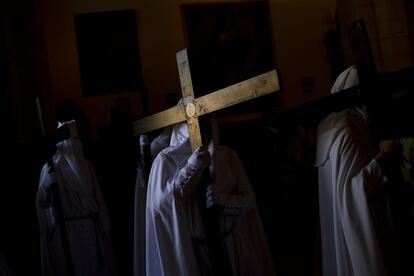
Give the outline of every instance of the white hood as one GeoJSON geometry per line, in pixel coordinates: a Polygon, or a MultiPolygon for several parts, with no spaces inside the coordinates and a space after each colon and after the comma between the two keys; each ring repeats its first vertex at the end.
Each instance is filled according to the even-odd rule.
{"type": "Polygon", "coordinates": [[[58,123],[58,128],[64,125],[69,125],[70,134],[69,138],[63,141],[56,144],[56,153],[54,156],[54,161],[57,165],[64,158],[75,173],[82,187],[84,186],[83,182],[89,179],[86,169],[89,168],[87,162],[83,154],[83,149],[81,141],[80,141],[75,121],[68,122],[58,123]]]}
{"type": "Polygon", "coordinates": [[[159,152],[170,145],[170,143],[172,132],[173,127],[171,126],[167,126],[162,132],[162,133],[153,140],[150,145],[151,149],[151,155],[154,160],[156,156],[157,156],[159,152]]]}
{"type": "MultiPolygon", "coordinates": [[[[322,166],[328,159],[332,144],[335,139],[341,130],[349,124],[348,115],[362,115],[363,119],[367,119],[365,108],[355,108],[351,111],[347,109],[334,113],[332,113],[319,123],[318,131],[316,166],[322,166]]],[[[359,84],[358,72],[356,66],[352,64],[352,66],[343,71],[337,78],[331,90],[331,94],[353,87],[359,84]]]]}
{"type": "Polygon", "coordinates": [[[359,80],[358,73],[357,69],[355,65],[352,65],[352,66],[343,71],[337,78],[331,90],[331,94],[353,87],[359,84],[359,80]]]}
{"type": "Polygon", "coordinates": [[[187,123],[183,122],[175,125],[174,125],[171,136],[170,142],[170,146],[174,147],[179,145],[185,142],[189,139],[189,135],[187,123]]]}

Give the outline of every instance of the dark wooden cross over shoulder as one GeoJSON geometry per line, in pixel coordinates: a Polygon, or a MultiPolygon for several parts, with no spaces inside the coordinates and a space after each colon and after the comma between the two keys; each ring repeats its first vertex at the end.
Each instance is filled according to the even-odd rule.
{"type": "Polygon", "coordinates": [[[183,100],[183,104],[178,105],[133,123],[133,130],[134,136],[181,122],[186,121],[188,126],[191,146],[193,151],[198,147],[202,145],[198,117],[209,113],[277,91],[280,89],[278,77],[276,70],[271,71],[206,95],[195,99],[192,83],[188,57],[186,49],[179,51],[176,56],[179,74],[183,100]]]}
{"type": "Polygon", "coordinates": [[[414,117],[414,90],[412,80],[414,77],[414,67],[408,67],[396,72],[392,72],[385,75],[378,75],[367,31],[363,20],[358,20],[348,26],[349,38],[354,62],[357,66],[360,84],[356,86],[328,96],[322,97],[297,107],[282,112],[280,120],[280,132],[283,133],[285,129],[289,129],[295,126],[308,124],[317,125],[324,118],[332,112],[337,112],[344,109],[363,104],[368,107],[372,134],[379,139],[401,138],[414,136],[414,124],[406,124],[406,119],[414,117]],[[404,90],[404,94],[397,97],[392,93],[399,90],[404,90]]]}
{"type": "MultiPolygon", "coordinates": [[[[183,103],[171,108],[133,123],[133,132],[135,136],[144,133],[170,125],[186,121],[188,127],[191,146],[193,151],[202,145],[199,123],[198,117],[263,95],[278,91],[280,88],[276,70],[271,71],[206,95],[195,99],[192,82],[188,57],[186,48],[176,54],[183,100],[183,103]]],[[[225,256],[217,210],[213,208],[207,209],[205,203],[200,205],[203,222],[205,226],[206,236],[206,242],[213,276],[232,276],[230,265],[225,256]]],[[[206,170],[203,183],[213,183],[210,181],[204,181],[211,178],[206,170]]]]}

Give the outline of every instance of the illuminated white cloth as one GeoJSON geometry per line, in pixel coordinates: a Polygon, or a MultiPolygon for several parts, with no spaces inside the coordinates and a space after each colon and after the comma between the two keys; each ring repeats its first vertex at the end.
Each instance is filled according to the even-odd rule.
{"type": "MultiPolygon", "coordinates": [[[[59,195],[63,213],[74,267],[76,275],[82,275],[101,276],[114,275],[114,268],[110,232],[110,224],[104,200],[93,169],[90,163],[84,158],[81,144],[76,134],[72,137],[55,145],[57,150],[53,158],[58,186],[59,195]],[[99,265],[102,260],[103,267],[99,265]]],[[[65,257],[55,210],[53,204],[53,196],[50,190],[46,189],[45,182],[48,172],[48,167],[45,163],[41,172],[36,202],[41,236],[42,276],[63,276],[68,274],[65,257]]]]}
{"type": "MultiPolygon", "coordinates": [[[[206,275],[209,269],[209,264],[205,250],[206,246],[200,246],[193,243],[192,238],[203,238],[205,235],[197,197],[184,200],[176,189],[175,179],[181,169],[186,163],[192,152],[189,142],[187,126],[183,123],[175,126],[172,133],[170,146],[162,151],[154,161],[149,178],[147,201],[147,275],[168,276],[190,276],[206,275]]],[[[215,177],[215,183],[221,192],[226,195],[226,207],[220,220],[222,228],[228,229],[234,224],[234,229],[224,240],[226,250],[234,275],[246,276],[271,275],[275,274],[261,222],[255,202],[255,197],[243,167],[235,152],[227,148],[210,143],[209,150],[213,160],[210,171],[215,177]]],[[[217,130],[213,126],[213,134],[217,130]]],[[[217,141],[217,136],[212,141],[217,141]]]]}
{"type": "MultiPolygon", "coordinates": [[[[146,232],[145,221],[147,189],[147,179],[145,179],[145,174],[142,166],[138,166],[137,173],[135,191],[134,227],[134,257],[133,261],[134,269],[133,276],[146,276],[146,232]]],[[[169,146],[171,135],[172,127],[166,127],[160,135],[153,140],[150,145],[151,149],[151,155],[154,159],[161,150],[169,146]]]]}
{"type": "MultiPolygon", "coordinates": [[[[319,168],[319,198],[322,246],[323,276],[375,276],[386,275],[384,263],[367,198],[369,192],[383,186],[386,180],[380,166],[374,158],[375,154],[370,138],[366,112],[364,108],[350,108],[327,116],[319,125],[317,137],[317,159],[316,164],[319,168]]],[[[350,67],[340,75],[334,85],[332,93],[351,87],[359,83],[355,67],[350,67]]]]}

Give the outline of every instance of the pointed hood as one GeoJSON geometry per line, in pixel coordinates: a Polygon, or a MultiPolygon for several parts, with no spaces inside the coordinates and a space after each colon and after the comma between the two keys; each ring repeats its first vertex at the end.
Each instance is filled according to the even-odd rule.
{"type": "MultiPolygon", "coordinates": [[[[327,117],[319,123],[318,132],[317,147],[316,166],[320,166],[324,164],[329,158],[329,153],[331,149],[333,143],[338,135],[340,131],[348,125],[348,121],[347,116],[350,111],[346,109],[339,112],[332,113],[327,117]]],[[[357,69],[355,65],[352,66],[343,71],[337,78],[331,90],[331,94],[350,88],[359,84],[359,81],[357,69]]],[[[362,109],[356,108],[355,110],[363,115],[364,118],[366,118],[366,114],[362,109]]]]}
{"type": "Polygon", "coordinates": [[[70,134],[69,138],[56,144],[56,153],[54,156],[54,162],[57,164],[63,160],[65,160],[76,175],[77,178],[82,187],[84,186],[82,182],[88,179],[87,168],[88,168],[86,159],[84,157],[82,144],[79,137],[75,121],[69,121],[69,122],[58,123],[58,128],[67,125],[69,126],[70,134]]]}

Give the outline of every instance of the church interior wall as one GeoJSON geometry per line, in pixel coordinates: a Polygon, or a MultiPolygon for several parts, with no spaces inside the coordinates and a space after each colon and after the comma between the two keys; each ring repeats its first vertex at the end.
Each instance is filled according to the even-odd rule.
{"type": "MultiPolygon", "coordinates": [[[[85,110],[94,131],[97,126],[108,123],[110,118],[109,110],[117,97],[128,97],[131,104],[131,110],[135,117],[140,116],[140,94],[135,92],[102,96],[82,97],[74,20],[74,15],[80,13],[115,10],[132,9],[136,10],[139,46],[144,83],[149,95],[149,113],[158,112],[166,107],[166,94],[180,91],[175,58],[175,53],[185,47],[180,5],[190,3],[207,3],[220,1],[199,1],[183,0],[169,1],[153,0],[91,1],[42,0],[37,2],[37,12],[41,23],[50,74],[50,100],[55,104],[67,98],[76,99],[85,110]]],[[[304,0],[296,1],[270,0],[271,25],[276,65],[280,71],[284,89],[280,94],[282,108],[290,108],[328,93],[331,79],[324,41],[324,34],[330,29],[329,22],[335,13],[336,5],[335,0],[321,0],[309,2],[304,0]],[[314,77],[315,89],[314,93],[303,93],[300,80],[305,77],[314,77]]]]}
{"type": "MultiPolygon", "coordinates": [[[[86,113],[94,132],[98,126],[108,124],[110,120],[110,108],[114,106],[116,98],[129,98],[133,115],[138,118],[142,113],[139,92],[119,93],[102,96],[82,96],[74,20],[76,14],[92,12],[131,9],[136,10],[139,46],[144,83],[149,94],[149,112],[154,113],[166,108],[166,95],[180,91],[175,53],[186,46],[181,15],[181,4],[223,2],[218,0],[74,0],[24,0],[25,8],[23,13],[16,1],[11,14],[0,21],[10,23],[4,36],[7,40],[6,50],[10,74],[6,89],[11,91],[11,112],[3,112],[16,120],[17,137],[27,137],[17,142],[30,145],[23,147],[5,144],[8,152],[2,158],[10,164],[3,168],[7,174],[15,177],[13,185],[3,184],[0,199],[5,224],[2,228],[3,248],[8,250],[11,266],[16,271],[23,270],[20,259],[30,260],[27,266],[39,271],[38,231],[34,206],[42,155],[37,144],[40,133],[33,98],[38,95],[43,96],[49,128],[55,127],[54,105],[68,98],[78,101],[86,113]]],[[[293,170],[284,173],[288,176],[277,185],[267,182],[275,175],[270,148],[269,144],[276,143],[274,137],[268,134],[268,141],[264,141],[265,134],[259,133],[265,128],[255,122],[245,122],[246,126],[239,124],[229,124],[227,139],[235,138],[238,152],[251,178],[252,184],[261,183],[266,185],[255,185],[261,210],[266,210],[264,223],[270,233],[281,233],[285,243],[281,244],[276,235],[269,236],[270,245],[277,245],[278,269],[286,274],[293,269],[309,271],[313,264],[311,247],[301,241],[314,242],[313,232],[297,225],[312,225],[314,217],[306,216],[310,197],[316,188],[308,183],[310,178],[293,170]],[[270,228],[278,214],[283,214],[280,224],[270,228]],[[296,266],[303,260],[307,262],[306,267],[296,266]],[[258,160],[267,152],[269,160],[258,160]],[[291,178],[300,178],[292,184],[291,178]],[[267,163],[265,170],[261,165],[267,163]],[[300,207],[292,209],[295,204],[300,207]]],[[[281,107],[287,109],[328,94],[335,76],[331,74],[330,62],[325,43],[326,33],[336,27],[334,18],[337,6],[336,0],[268,0],[269,5],[275,64],[280,73],[283,89],[280,93],[281,107]],[[303,93],[300,81],[306,77],[314,78],[315,89],[313,93],[303,93]]],[[[362,16],[366,19],[378,68],[382,71],[391,71],[412,64],[414,53],[414,1],[406,0],[406,15],[403,8],[404,0],[338,0],[339,16],[342,23],[353,21],[362,16]]],[[[125,221],[124,216],[132,218],[133,191],[136,169],[134,152],[130,148],[137,148],[136,141],[127,141],[115,130],[116,139],[99,145],[97,171],[101,173],[101,183],[113,219],[117,246],[117,253],[125,270],[131,269],[132,255],[130,248],[132,237],[132,219],[125,221]],[[107,144],[114,146],[108,150],[107,144]]],[[[344,39],[345,53],[350,63],[349,48],[344,39]]],[[[347,36],[342,28],[343,38],[347,36]]],[[[241,2],[231,0],[224,2],[241,2]]]]}
{"type": "Polygon", "coordinates": [[[405,1],[406,7],[406,14],[408,30],[409,39],[411,47],[412,58],[413,64],[414,62],[414,1],[408,0],[405,1]]]}
{"type": "MultiPolygon", "coordinates": [[[[82,96],[74,19],[75,14],[91,12],[128,9],[135,9],[137,17],[137,26],[143,79],[149,94],[149,112],[153,113],[166,108],[166,94],[180,90],[175,58],[175,53],[184,47],[185,43],[180,5],[195,2],[187,0],[166,1],[156,0],[85,1],[51,0],[25,0],[34,6],[27,11],[32,16],[24,21],[26,25],[35,24],[35,28],[27,28],[31,33],[15,30],[20,37],[34,36],[35,49],[30,39],[15,41],[25,49],[32,49],[34,61],[30,64],[23,61],[16,66],[36,71],[40,65],[42,73],[35,75],[35,80],[19,75],[16,83],[23,86],[21,97],[15,98],[16,110],[26,110],[17,123],[17,129],[24,131],[21,136],[30,136],[25,132],[33,132],[38,139],[40,135],[33,98],[38,94],[43,95],[45,114],[49,130],[56,126],[54,115],[54,105],[68,98],[79,101],[91,124],[91,129],[95,132],[97,126],[109,123],[110,117],[109,111],[118,97],[128,97],[131,103],[131,109],[135,116],[141,116],[139,93],[127,93],[102,96],[82,96]],[[38,81],[37,87],[32,86],[38,81]]],[[[288,108],[327,93],[330,85],[329,64],[324,43],[324,35],[330,28],[329,21],[335,10],[335,0],[301,1],[269,0],[275,62],[280,72],[284,89],[280,94],[283,108],[288,108]],[[315,93],[303,94],[300,84],[302,77],[315,77],[315,93]]],[[[119,143],[113,143],[113,148],[101,147],[98,155],[97,171],[103,181],[100,183],[107,200],[114,227],[115,244],[122,267],[127,270],[131,268],[132,259],[130,249],[132,227],[131,220],[122,221],[126,211],[132,212],[132,199],[124,196],[130,194],[133,187],[136,168],[134,163],[117,152],[130,151],[119,149],[127,142],[119,143]]],[[[22,164],[17,169],[19,177],[17,181],[31,187],[30,192],[25,193],[24,203],[18,211],[21,229],[29,229],[31,235],[21,240],[21,244],[29,247],[27,259],[31,260],[33,267],[38,270],[38,231],[33,207],[39,173],[38,169],[41,162],[40,153],[34,149],[24,152],[22,164]],[[28,215],[28,209],[33,211],[28,215]]],[[[15,185],[3,193],[9,198],[4,203],[17,202],[22,187],[15,185]]],[[[11,260],[17,260],[18,250],[11,255],[11,260]]],[[[14,270],[20,269],[17,262],[10,264],[14,270]]],[[[12,234],[14,229],[11,225],[5,230],[12,234]]],[[[4,249],[14,248],[12,240],[4,249]]],[[[19,8],[16,3],[15,14],[19,14],[19,8]]],[[[33,143],[38,140],[27,140],[33,143]]]]}
{"type": "Polygon", "coordinates": [[[328,57],[324,42],[324,35],[333,27],[332,23],[336,8],[336,1],[288,1],[270,0],[271,15],[274,43],[274,51],[276,55],[276,63],[281,73],[284,90],[280,93],[282,108],[287,109],[322,96],[329,94],[329,89],[331,85],[331,80],[328,57]],[[315,85],[315,93],[303,93],[301,86],[301,80],[305,77],[313,77],[315,85]]]}
{"type": "Polygon", "coordinates": [[[347,33],[346,26],[353,21],[360,19],[364,19],[367,29],[377,68],[380,73],[396,71],[409,66],[413,64],[413,57],[412,20],[409,15],[410,1],[398,0],[355,0],[351,1],[345,0],[338,0],[338,7],[341,26],[342,36],[344,43],[344,48],[346,59],[348,64],[352,63],[351,51],[347,37],[347,33]]]}

